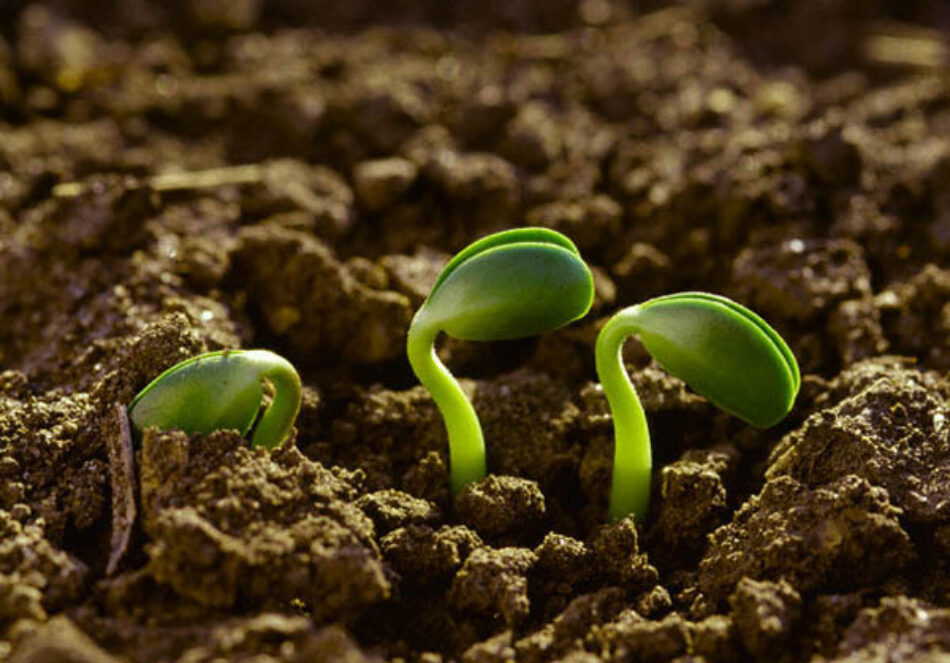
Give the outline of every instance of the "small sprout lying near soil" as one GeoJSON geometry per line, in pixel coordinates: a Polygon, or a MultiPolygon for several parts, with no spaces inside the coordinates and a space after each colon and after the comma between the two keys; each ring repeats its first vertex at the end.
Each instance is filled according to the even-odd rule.
{"type": "Polygon", "coordinates": [[[221,429],[235,429],[245,436],[254,425],[251,443],[254,447],[274,448],[287,437],[300,409],[301,397],[301,381],[292,364],[275,353],[264,350],[226,350],[201,354],[184,361],[166,370],[137,395],[128,408],[129,418],[139,435],[147,428],[154,427],[163,430],[180,429],[187,433],[209,433],[221,429]],[[264,394],[264,380],[273,385],[274,395],[258,419],[264,394]]]}
{"type": "Polygon", "coordinates": [[[423,304],[414,317],[408,334],[407,353],[414,372],[433,397],[443,416],[448,433],[450,462],[450,482],[453,493],[486,475],[486,455],[482,431],[476,412],[457,382],[436,356],[434,344],[441,331],[461,340],[486,341],[527,337],[554,330],[585,315],[592,304],[594,292],[592,275],[574,244],[560,233],[542,228],[523,228],[493,234],[473,243],[459,253],[446,265],[423,304]]]}
{"type": "Polygon", "coordinates": [[[800,385],[800,373],[795,357],[779,334],[753,312],[725,297],[699,292],[685,292],[659,297],[620,311],[601,330],[596,343],[596,369],[609,403],[614,423],[615,441],[614,463],[609,508],[609,520],[616,521],[631,513],[640,523],[646,518],[649,503],[652,462],[649,430],[643,408],[623,365],[621,350],[625,340],[634,333],[660,365],[723,410],[759,427],[769,427],[783,418],[791,409],[800,385]]]}

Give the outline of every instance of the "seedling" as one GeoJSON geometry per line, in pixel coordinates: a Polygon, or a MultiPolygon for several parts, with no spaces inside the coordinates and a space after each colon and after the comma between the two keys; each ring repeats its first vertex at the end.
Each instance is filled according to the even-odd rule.
{"type": "Polygon", "coordinates": [[[614,522],[631,513],[640,523],[645,519],[649,504],[652,463],[649,431],[643,409],[623,364],[621,350],[625,340],[634,333],[660,365],[720,408],[758,427],[769,427],[783,418],[791,409],[800,385],[800,372],[794,356],[779,334],[752,311],[725,297],[699,292],[685,292],[659,297],[621,311],[609,320],[599,334],[596,345],[596,368],[613,416],[615,439],[614,463],[608,517],[614,522]]]}
{"type": "Polygon", "coordinates": [[[593,280],[589,269],[570,240],[557,232],[542,228],[522,228],[490,235],[466,247],[446,265],[423,304],[414,317],[408,334],[407,351],[410,363],[416,375],[434,399],[444,419],[448,434],[451,488],[454,494],[467,484],[482,479],[486,473],[486,455],[482,431],[476,412],[457,382],[436,356],[435,341],[441,331],[461,340],[487,341],[528,337],[556,329],[585,315],[593,302],[593,280]]]}
{"type": "Polygon", "coordinates": [[[287,437],[299,411],[301,399],[301,382],[295,368],[285,359],[267,350],[226,350],[202,354],[184,361],[166,370],[137,395],[128,408],[130,420],[139,434],[151,426],[163,430],[180,429],[188,433],[208,433],[221,429],[235,429],[245,436],[256,422],[250,444],[255,447],[274,448],[287,437]],[[262,404],[265,380],[272,385],[274,392],[270,403],[258,417],[262,404]]]}

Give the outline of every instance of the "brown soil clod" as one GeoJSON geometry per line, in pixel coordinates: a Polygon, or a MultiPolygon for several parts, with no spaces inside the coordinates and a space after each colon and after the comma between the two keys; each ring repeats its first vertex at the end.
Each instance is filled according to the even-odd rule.
{"type": "Polygon", "coordinates": [[[894,656],[897,651],[901,660],[912,660],[919,656],[926,656],[931,652],[947,648],[950,643],[950,615],[946,609],[933,607],[906,597],[886,597],[876,606],[863,610],[845,632],[839,647],[838,655],[830,659],[841,663],[879,656],[894,656]]]}
{"type": "Polygon", "coordinates": [[[456,576],[449,591],[449,602],[454,609],[486,616],[500,615],[506,625],[513,626],[523,622],[530,612],[530,600],[528,594],[528,575],[536,561],[535,555],[529,550],[518,548],[495,549],[487,547],[478,547],[471,553],[456,576]]]}
{"type": "Polygon", "coordinates": [[[390,590],[373,537],[373,523],[349,501],[356,495],[353,488],[287,446],[270,457],[250,450],[238,435],[223,432],[190,438],[181,433],[159,433],[149,430],[143,437],[140,472],[143,528],[151,541],[146,547],[151,575],[184,596],[208,606],[233,607],[237,602],[276,606],[296,601],[307,607],[317,620],[357,614],[363,609],[388,597],[390,590]]]}
{"type": "Polygon", "coordinates": [[[381,537],[387,533],[398,528],[413,525],[432,525],[437,523],[443,518],[440,509],[432,503],[395,490],[384,490],[361,496],[355,504],[375,522],[377,535],[381,537]]]}
{"type": "Polygon", "coordinates": [[[76,600],[88,582],[89,570],[83,563],[67,553],[51,545],[43,530],[42,522],[29,523],[29,510],[15,509],[10,512],[0,510],[0,601],[0,634],[6,634],[7,630],[18,624],[42,622],[46,620],[48,614],[57,612],[76,600]],[[20,522],[14,513],[27,522],[20,522]]]}
{"type": "Polygon", "coordinates": [[[12,663],[44,663],[54,661],[67,661],[71,663],[119,663],[120,659],[113,657],[100,647],[86,634],[65,616],[57,616],[28,635],[23,638],[15,653],[8,660],[12,663]]]}
{"type": "Polygon", "coordinates": [[[471,527],[485,539],[494,543],[501,540],[526,541],[541,530],[546,509],[544,497],[536,483],[515,477],[490,475],[481,481],[467,485],[455,497],[455,507],[462,522],[471,527]]]}
{"type": "Polygon", "coordinates": [[[402,577],[402,582],[407,585],[423,586],[451,578],[466,560],[473,550],[482,546],[484,542],[474,532],[463,526],[443,526],[437,530],[424,526],[410,526],[395,530],[381,539],[381,547],[385,558],[402,577]]]}
{"type": "Polygon", "coordinates": [[[939,660],[950,651],[950,464],[950,92],[945,2],[486,0],[377,2],[0,0],[0,661],[100,663],[550,663],[774,663],[939,660]],[[653,445],[652,504],[645,522],[604,523],[613,454],[612,417],[595,375],[593,349],[600,325],[622,307],[681,289],[722,292],[755,309],[787,339],[802,367],[802,388],[790,417],[762,431],[718,411],[656,365],[633,338],[623,356],[646,411],[653,445]],[[574,241],[595,275],[595,300],[589,316],[544,337],[492,344],[440,338],[437,349],[480,415],[490,475],[452,496],[445,423],[405,360],[405,335],[413,315],[451,255],[490,232],[527,224],[560,230],[574,241]],[[151,431],[134,448],[123,425],[124,406],[165,368],[205,350],[270,347],[296,363],[305,385],[296,438],[271,452],[253,449],[232,430],[202,435],[151,431]]]}
{"type": "Polygon", "coordinates": [[[735,628],[744,647],[756,660],[763,661],[773,660],[777,657],[788,656],[789,641],[794,635],[801,616],[801,598],[796,590],[787,582],[756,581],[744,577],[738,584],[735,591],[729,598],[735,628]]]}
{"type": "Polygon", "coordinates": [[[245,288],[252,303],[259,308],[271,333],[286,340],[293,352],[307,362],[325,363],[338,359],[359,362],[378,362],[392,359],[404,351],[404,340],[410,317],[408,300],[398,293],[370,289],[355,279],[338,261],[329,247],[311,235],[273,225],[252,226],[239,233],[240,244],[233,257],[234,269],[246,283],[245,288]]]}
{"type": "MultiPolygon", "coordinates": [[[[908,535],[897,520],[901,511],[889,503],[887,491],[855,475],[847,475],[813,490],[787,476],[777,477],[767,482],[761,493],[748,501],[734,516],[732,522],[712,533],[707,551],[700,564],[699,588],[713,604],[724,600],[743,577],[759,580],[787,579],[802,594],[824,589],[844,589],[881,582],[905,569],[914,558],[914,551],[908,535]]],[[[696,608],[701,612],[706,609],[697,604],[696,608]]]]}
{"type": "Polygon", "coordinates": [[[668,564],[674,559],[687,559],[701,552],[706,544],[707,535],[724,522],[728,511],[727,492],[725,478],[734,473],[734,466],[736,453],[734,449],[718,450],[690,450],[679,460],[664,467],[660,474],[660,494],[656,520],[649,533],[650,538],[655,541],[651,546],[664,553],[664,563],[668,564]]]}
{"type": "Polygon", "coordinates": [[[911,368],[893,368],[885,373],[878,362],[870,360],[854,365],[833,381],[831,388],[841,390],[844,397],[831,407],[813,414],[800,429],[792,433],[773,450],[766,476],[771,479],[787,474],[809,485],[825,485],[846,474],[862,476],[874,485],[886,488],[890,502],[901,509],[907,519],[919,522],[943,522],[950,518],[950,497],[945,478],[950,471],[945,460],[950,449],[950,409],[937,376],[911,368]]]}
{"type": "Polygon", "coordinates": [[[646,554],[640,551],[638,533],[632,517],[628,517],[616,523],[600,527],[590,543],[596,565],[597,572],[607,584],[620,586],[629,592],[636,594],[651,589],[658,581],[658,571],[650,564],[646,554]]]}

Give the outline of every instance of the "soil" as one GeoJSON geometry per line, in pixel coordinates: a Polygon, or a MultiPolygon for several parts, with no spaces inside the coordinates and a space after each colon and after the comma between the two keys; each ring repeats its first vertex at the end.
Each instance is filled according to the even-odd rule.
{"type": "Polygon", "coordinates": [[[402,662],[411,663],[930,661],[950,656],[950,41],[950,12],[941,0],[739,1],[493,0],[314,3],[297,0],[6,1],[0,8],[0,659],[18,663],[402,662]],[[592,366],[596,331],[614,311],[655,295],[689,288],[724,293],[757,310],[787,338],[803,369],[802,388],[792,415],[771,430],[756,430],[718,411],[662,371],[633,340],[625,357],[650,419],[657,470],[648,521],[604,524],[613,439],[609,413],[592,366]],[[472,396],[487,438],[490,476],[450,497],[443,421],[404,359],[409,319],[451,254],[480,236],[521,224],[551,227],[572,237],[595,272],[597,298],[587,319],[541,338],[485,345],[442,339],[440,354],[472,396]],[[287,356],[302,372],[306,392],[294,437],[272,453],[252,449],[232,430],[201,436],[151,431],[130,447],[119,413],[164,368],[204,350],[264,346],[287,356]]]}

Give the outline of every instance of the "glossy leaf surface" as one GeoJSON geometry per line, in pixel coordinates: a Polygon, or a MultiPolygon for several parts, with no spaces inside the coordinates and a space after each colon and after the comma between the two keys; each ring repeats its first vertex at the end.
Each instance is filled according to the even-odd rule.
{"type": "Polygon", "coordinates": [[[782,338],[757,315],[732,300],[711,294],[690,292],[660,297],[638,306],[631,318],[639,338],[649,352],[665,369],[722,409],[758,427],[768,427],[778,422],[790,411],[800,384],[800,373],[794,357],[782,338]]]}
{"type": "Polygon", "coordinates": [[[274,447],[287,436],[299,410],[301,389],[299,377],[292,365],[280,356],[265,350],[230,350],[203,354],[184,361],[166,370],[137,395],[129,407],[130,421],[139,433],[152,426],[162,430],[180,429],[188,433],[208,433],[221,429],[235,429],[245,436],[260,414],[264,393],[263,380],[269,380],[276,388],[273,399],[258,421],[252,441],[255,446],[274,447]]]}
{"type": "Polygon", "coordinates": [[[439,290],[442,284],[455,270],[459,266],[479,254],[496,247],[521,243],[545,244],[562,247],[572,253],[579,256],[579,252],[573,242],[565,236],[555,231],[545,228],[535,227],[513,229],[496,233],[477,240],[460,251],[446,264],[430,291],[430,297],[439,290]]]}
{"type": "Polygon", "coordinates": [[[452,336],[463,340],[486,341],[526,337],[556,329],[584,315],[593,301],[593,280],[589,270],[570,241],[558,234],[540,229],[518,229],[486,238],[467,248],[448,264],[420,312],[425,324],[435,326],[452,336]],[[551,242],[552,235],[560,239],[551,242]]]}

